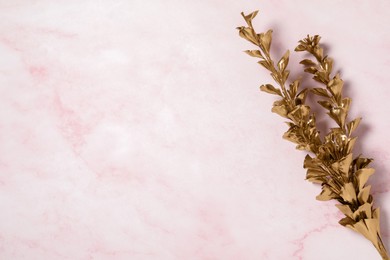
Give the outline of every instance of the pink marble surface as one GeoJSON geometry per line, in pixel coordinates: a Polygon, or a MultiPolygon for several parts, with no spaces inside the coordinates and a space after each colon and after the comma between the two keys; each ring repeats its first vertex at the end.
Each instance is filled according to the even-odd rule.
{"type": "MultiPolygon", "coordinates": [[[[338,225],[340,214],[333,204],[315,201],[320,188],[305,181],[302,164],[305,154],[294,150],[293,145],[281,139],[285,127],[283,120],[270,112],[273,97],[259,92],[258,85],[272,80],[250,57],[242,53],[249,45],[237,36],[235,27],[244,24],[239,12],[260,9],[261,13],[254,23],[259,30],[274,29],[274,56],[279,57],[286,48],[293,49],[297,41],[308,33],[321,34],[329,52],[347,84],[346,93],[353,98],[352,116],[362,115],[363,119],[357,151],[375,158],[376,175],[372,179],[375,199],[383,210],[382,226],[386,244],[390,249],[390,187],[389,117],[390,13],[390,4],[387,0],[369,1],[232,1],[129,0],[125,1],[92,0],[0,0],[0,259],[195,259],[250,260],[254,259],[355,260],[380,259],[374,247],[362,237],[338,225]]],[[[297,62],[302,56],[293,53],[291,63],[297,62]]]]}

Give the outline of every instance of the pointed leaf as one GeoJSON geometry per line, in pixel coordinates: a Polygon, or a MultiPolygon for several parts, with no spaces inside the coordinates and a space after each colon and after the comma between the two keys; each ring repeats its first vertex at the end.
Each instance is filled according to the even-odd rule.
{"type": "Polygon", "coordinates": [[[300,64],[302,64],[306,66],[316,66],[316,63],[311,60],[307,59],[305,59],[301,61],[300,64]]]}
{"type": "Polygon", "coordinates": [[[347,205],[341,204],[337,204],[336,207],[345,215],[351,218],[353,217],[353,213],[351,208],[347,205]]]}
{"type": "MultiPolygon", "coordinates": [[[[369,230],[370,236],[375,247],[376,246],[378,248],[380,247],[378,239],[379,231],[380,233],[379,220],[377,219],[364,219],[365,225],[366,225],[368,230],[369,230]]],[[[386,259],[385,257],[384,259],[386,259]]]]}
{"type": "Polygon", "coordinates": [[[364,169],[360,169],[355,173],[359,187],[359,190],[362,190],[364,186],[367,182],[369,177],[375,172],[375,169],[371,168],[362,168],[364,169]]]}
{"type": "Polygon", "coordinates": [[[288,117],[294,122],[298,124],[301,120],[306,121],[308,117],[310,111],[310,107],[302,105],[298,105],[294,110],[290,111],[290,113],[288,113],[288,117]]]}
{"type": "Polygon", "coordinates": [[[361,189],[358,195],[358,199],[361,204],[363,204],[367,202],[368,202],[370,195],[370,193],[371,185],[367,185],[369,186],[365,186],[362,190],[361,189]]]}
{"type": "Polygon", "coordinates": [[[297,93],[300,83],[300,80],[295,80],[294,82],[289,85],[290,89],[290,91],[291,97],[295,97],[297,93]]]}
{"type": "Polygon", "coordinates": [[[283,134],[283,139],[285,139],[291,142],[298,144],[302,143],[301,142],[300,138],[297,136],[296,129],[297,127],[294,125],[293,127],[289,127],[291,128],[286,132],[283,134]]]}
{"type": "Polygon", "coordinates": [[[340,195],[344,200],[345,201],[350,203],[354,203],[355,202],[357,198],[356,197],[356,193],[355,189],[353,185],[354,184],[350,182],[345,184],[344,185],[341,189],[341,193],[340,195]]]}
{"type": "Polygon", "coordinates": [[[318,103],[323,107],[329,110],[330,110],[334,107],[333,106],[330,102],[325,100],[318,101],[318,103]]]}
{"type": "Polygon", "coordinates": [[[340,97],[341,95],[342,90],[343,86],[343,82],[340,78],[339,74],[337,74],[328,84],[327,86],[332,93],[335,97],[340,97]]]}
{"type": "Polygon", "coordinates": [[[260,90],[261,90],[268,93],[277,95],[282,96],[281,90],[276,88],[273,85],[269,84],[265,84],[267,85],[262,85],[260,86],[260,90]]]}
{"type": "Polygon", "coordinates": [[[353,217],[352,218],[356,220],[356,219],[361,218],[371,218],[372,216],[372,212],[371,207],[373,206],[369,203],[365,203],[362,205],[360,205],[358,209],[353,213],[353,217]]]}
{"type": "Polygon", "coordinates": [[[294,50],[297,52],[304,51],[308,48],[303,44],[299,44],[294,50]]]}
{"type": "MultiPolygon", "coordinates": [[[[376,239],[370,233],[370,232],[363,219],[359,221],[352,225],[354,230],[361,234],[365,236],[368,240],[373,241],[375,241],[371,239],[376,239]]],[[[377,235],[376,233],[375,236],[377,235]]]]}
{"type": "Polygon", "coordinates": [[[239,31],[239,36],[247,40],[256,45],[259,45],[259,41],[257,36],[253,30],[254,29],[247,27],[243,27],[238,27],[237,28],[239,31]]]}
{"type": "Polygon", "coordinates": [[[304,73],[305,72],[312,74],[314,74],[319,70],[317,68],[313,67],[308,67],[304,69],[304,73]]]}
{"type": "Polygon", "coordinates": [[[279,61],[277,65],[280,71],[284,71],[288,64],[289,60],[289,50],[287,50],[285,54],[283,56],[279,61]]]}
{"type": "Polygon", "coordinates": [[[328,74],[331,73],[333,66],[333,60],[330,58],[326,58],[324,61],[324,68],[325,70],[328,74]]]}
{"type": "Polygon", "coordinates": [[[329,97],[328,91],[326,89],[320,88],[313,88],[310,90],[313,94],[325,97],[329,97]]]}
{"type": "Polygon", "coordinates": [[[344,98],[342,101],[342,109],[343,107],[345,111],[348,112],[350,105],[352,101],[352,99],[350,98],[344,98]]]}
{"type": "Polygon", "coordinates": [[[271,70],[271,68],[269,64],[266,60],[262,60],[258,61],[258,63],[268,70],[271,70]]]}
{"type": "Polygon", "coordinates": [[[349,174],[349,169],[352,162],[352,152],[345,157],[339,161],[336,162],[332,164],[332,168],[336,171],[342,174],[343,178],[346,180],[348,180],[349,174]]]}
{"type": "Polygon", "coordinates": [[[351,218],[347,216],[347,217],[344,218],[339,221],[339,224],[343,226],[349,227],[355,231],[356,231],[355,227],[354,229],[353,226],[356,222],[351,218]]]}
{"type": "Polygon", "coordinates": [[[370,164],[373,160],[372,158],[363,158],[359,157],[355,159],[356,168],[359,169],[360,169],[364,168],[370,164]]]}
{"type": "Polygon", "coordinates": [[[280,82],[279,75],[275,73],[272,72],[270,75],[271,75],[273,79],[277,82],[280,82]]]}
{"type": "Polygon", "coordinates": [[[319,164],[315,163],[315,159],[311,157],[311,156],[307,154],[305,157],[304,161],[304,165],[303,166],[305,169],[310,168],[317,168],[317,165],[319,164]]]}
{"type": "Polygon", "coordinates": [[[304,104],[307,96],[308,89],[306,88],[304,89],[298,93],[295,99],[295,104],[297,105],[304,104]]]}
{"type": "Polygon", "coordinates": [[[269,53],[270,51],[271,44],[272,40],[272,30],[268,30],[266,33],[262,33],[258,36],[260,36],[260,43],[263,47],[266,52],[269,53]]]}
{"type": "Polygon", "coordinates": [[[357,118],[351,121],[347,124],[347,129],[350,136],[355,130],[356,130],[360,123],[362,118],[360,117],[358,118],[357,118]]]}
{"type": "Polygon", "coordinates": [[[288,111],[285,105],[281,105],[279,106],[273,106],[272,110],[271,111],[278,114],[283,117],[288,118],[287,116],[288,112],[288,111]]]}
{"type": "Polygon", "coordinates": [[[248,50],[244,51],[244,52],[253,57],[263,58],[263,56],[262,56],[260,51],[258,50],[248,50]]]}
{"type": "Polygon", "coordinates": [[[330,110],[329,115],[336,121],[338,125],[342,128],[344,127],[345,121],[347,115],[347,111],[345,109],[338,107],[332,107],[330,110]]]}
{"type": "Polygon", "coordinates": [[[252,25],[252,21],[256,16],[258,14],[258,10],[257,10],[247,15],[245,15],[242,11],[241,14],[245,20],[248,25],[248,26],[253,27],[252,25]]]}
{"type": "Polygon", "coordinates": [[[331,190],[329,186],[325,184],[325,185],[322,186],[322,191],[317,197],[316,195],[316,199],[322,201],[326,201],[334,199],[337,199],[339,196],[331,190]]]}
{"type": "Polygon", "coordinates": [[[326,173],[320,170],[310,169],[308,169],[307,172],[306,176],[306,180],[307,180],[313,183],[317,183],[321,184],[325,183],[327,179],[326,178],[326,173]]]}
{"type": "Polygon", "coordinates": [[[313,41],[315,46],[318,45],[321,38],[319,35],[314,35],[313,37],[313,41]]]}
{"type": "Polygon", "coordinates": [[[314,48],[314,52],[316,56],[320,59],[323,59],[323,49],[317,46],[314,48]]]}
{"type": "Polygon", "coordinates": [[[379,248],[378,241],[379,227],[379,223],[378,219],[362,219],[354,224],[353,225],[353,229],[357,231],[359,233],[363,235],[369,240],[378,248],[379,248]]]}
{"type": "Polygon", "coordinates": [[[348,142],[346,152],[347,153],[352,153],[353,148],[355,145],[357,138],[358,137],[355,137],[351,138],[348,142]]]}

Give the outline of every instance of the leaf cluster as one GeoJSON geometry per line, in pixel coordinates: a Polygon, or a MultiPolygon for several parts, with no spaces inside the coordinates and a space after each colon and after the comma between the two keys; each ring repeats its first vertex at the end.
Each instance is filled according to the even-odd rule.
{"type": "Polygon", "coordinates": [[[287,68],[290,54],[288,50],[276,63],[272,60],[270,52],[272,43],[272,30],[262,33],[257,33],[253,27],[252,22],[258,11],[246,15],[241,13],[247,25],[238,27],[240,36],[259,48],[245,51],[249,55],[259,59],[258,63],[268,71],[278,85],[266,84],[260,86],[260,90],[280,97],[273,104],[271,111],[287,119],[288,130],[284,133],[283,138],[295,143],[297,149],[304,150],[310,153],[305,158],[303,167],[307,170],[306,180],[322,185],[322,191],[316,198],[321,201],[336,200],[340,203],[336,206],[345,216],[339,223],[360,233],[370,240],[384,259],[389,259],[382,241],[379,224],[380,210],[373,207],[373,198],[370,192],[371,186],[367,184],[369,177],[374,173],[374,169],[368,167],[372,159],[359,156],[353,157],[353,148],[357,140],[353,135],[362,118],[356,118],[348,122],[348,114],[352,99],[343,96],[343,81],[338,74],[333,75],[333,60],[326,55],[320,44],[320,35],[308,36],[299,42],[294,51],[309,53],[313,59],[304,59],[300,62],[304,67],[304,72],[312,74],[314,80],[323,87],[311,88],[302,88],[299,79],[292,81],[289,85],[289,72],[287,68]],[[318,104],[325,109],[331,120],[335,122],[337,126],[330,129],[326,136],[322,139],[317,128],[315,115],[305,101],[309,93],[320,97],[318,104]]]}

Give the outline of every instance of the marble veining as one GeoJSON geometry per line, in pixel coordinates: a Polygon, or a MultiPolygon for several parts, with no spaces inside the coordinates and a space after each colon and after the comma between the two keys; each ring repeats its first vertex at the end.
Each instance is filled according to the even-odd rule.
{"type": "MultiPolygon", "coordinates": [[[[282,119],[269,111],[274,98],[258,91],[258,85],[272,81],[271,77],[242,51],[252,47],[239,38],[235,27],[244,24],[240,12],[261,11],[255,22],[258,31],[274,28],[274,57],[281,56],[286,48],[293,50],[297,41],[309,33],[322,35],[324,44],[346,83],[345,93],[353,99],[351,116],[363,116],[356,152],[376,159],[374,166],[377,172],[371,181],[376,202],[381,205],[383,237],[390,250],[389,216],[390,212],[389,113],[388,67],[390,63],[390,3],[386,1],[306,1],[254,1],[102,0],[93,1],[1,0],[0,8],[0,259],[208,259],[239,260],[294,259],[306,260],[353,259],[357,260],[380,259],[376,251],[368,241],[337,223],[341,216],[333,202],[325,203],[314,200],[321,188],[305,181],[302,165],[305,154],[294,150],[294,146],[280,138],[286,128],[282,119]]],[[[295,66],[302,56],[293,53],[290,62],[295,66]]],[[[293,67],[292,76],[299,77],[298,67],[293,67]]]]}

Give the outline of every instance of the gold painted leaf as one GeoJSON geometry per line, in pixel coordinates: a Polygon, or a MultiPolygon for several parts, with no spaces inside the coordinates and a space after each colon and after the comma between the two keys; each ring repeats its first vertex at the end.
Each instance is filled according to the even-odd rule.
{"type": "Polygon", "coordinates": [[[357,138],[358,137],[354,137],[350,139],[349,140],[347,144],[346,154],[347,153],[352,153],[353,148],[355,145],[357,138]]]}
{"type": "Polygon", "coordinates": [[[271,70],[271,66],[269,64],[266,60],[262,60],[258,61],[258,63],[268,70],[271,70]]]}
{"type": "Polygon", "coordinates": [[[258,14],[258,10],[255,11],[247,15],[244,14],[244,12],[241,12],[241,14],[248,25],[249,27],[253,27],[252,25],[252,21],[256,16],[258,14]]]}
{"type": "Polygon", "coordinates": [[[339,74],[337,74],[328,84],[327,86],[332,93],[335,97],[340,97],[341,95],[342,90],[343,86],[343,82],[340,78],[339,74]]]}
{"type": "Polygon", "coordinates": [[[239,31],[239,36],[240,36],[245,39],[256,45],[259,45],[259,42],[257,36],[252,29],[248,27],[243,27],[238,27],[237,28],[239,31]]]}
{"type": "Polygon", "coordinates": [[[320,170],[312,169],[308,169],[307,172],[306,176],[306,180],[311,181],[309,182],[321,184],[325,183],[327,179],[326,178],[326,174],[324,171],[320,170]]]}
{"type": "Polygon", "coordinates": [[[325,71],[318,71],[313,77],[314,80],[320,83],[322,83],[322,84],[327,82],[327,75],[325,71]]]}
{"type": "Polygon", "coordinates": [[[266,33],[262,33],[259,35],[260,41],[261,44],[266,52],[269,53],[270,51],[272,39],[272,30],[268,30],[266,33]]]}
{"type": "Polygon", "coordinates": [[[369,219],[366,219],[364,220],[366,224],[366,225],[370,230],[375,231],[376,231],[376,234],[379,230],[379,224],[380,224],[378,220],[379,219],[373,218],[369,219]]]}
{"type": "Polygon", "coordinates": [[[316,66],[316,63],[309,59],[305,59],[301,61],[300,64],[302,64],[306,66],[316,66]]]}
{"type": "MultiPolygon", "coordinates": [[[[380,230],[379,220],[377,219],[364,219],[365,225],[367,226],[368,232],[369,230],[371,240],[376,247],[379,247],[379,242],[378,237],[380,230]]],[[[387,258],[388,259],[384,258],[386,260],[390,259],[387,257],[387,258]]]]}
{"type": "Polygon", "coordinates": [[[288,118],[287,116],[288,112],[288,111],[285,105],[280,105],[278,106],[273,106],[272,110],[271,111],[278,114],[283,117],[288,118]]]}
{"type": "Polygon", "coordinates": [[[325,58],[324,62],[324,66],[325,72],[326,70],[329,74],[332,70],[333,66],[333,61],[332,59],[327,57],[328,58],[325,58]]]}
{"type": "Polygon", "coordinates": [[[377,219],[363,219],[354,224],[353,227],[355,230],[363,235],[375,245],[378,241],[378,230],[379,223],[377,219]]]}
{"type": "Polygon", "coordinates": [[[271,75],[275,81],[280,83],[280,80],[279,75],[273,72],[272,71],[271,75]]]}
{"type": "Polygon", "coordinates": [[[354,160],[355,162],[353,163],[357,166],[356,167],[358,170],[364,168],[370,164],[373,160],[372,158],[363,158],[359,156],[354,160]]]}
{"type": "Polygon", "coordinates": [[[323,70],[318,70],[313,77],[313,79],[317,81],[318,82],[322,83],[326,83],[327,81],[327,72],[323,70]]]}
{"type": "Polygon", "coordinates": [[[308,48],[303,44],[299,44],[294,50],[297,52],[304,51],[308,48]]]}
{"type": "Polygon", "coordinates": [[[361,204],[365,204],[363,203],[369,202],[370,194],[371,185],[367,185],[369,186],[366,186],[362,189],[360,191],[358,195],[358,199],[361,204]]]}
{"type": "Polygon", "coordinates": [[[298,105],[304,104],[307,96],[308,89],[306,88],[302,90],[297,94],[297,95],[295,99],[295,104],[298,105]]]}
{"type": "Polygon", "coordinates": [[[244,51],[244,52],[253,57],[263,58],[263,56],[262,56],[260,51],[258,50],[248,50],[244,51]]]}
{"type": "Polygon", "coordinates": [[[260,90],[268,93],[277,95],[282,96],[281,90],[276,88],[273,85],[269,84],[265,84],[267,85],[262,85],[260,86],[260,90]]]}
{"type": "Polygon", "coordinates": [[[348,134],[350,135],[356,130],[360,123],[362,118],[360,117],[358,118],[357,118],[349,122],[346,126],[347,126],[348,134]]]}
{"type": "Polygon", "coordinates": [[[321,164],[322,166],[322,161],[317,158],[313,158],[309,155],[306,155],[304,161],[304,165],[302,166],[306,169],[315,169],[321,171],[322,169],[321,164]]]}
{"type": "Polygon", "coordinates": [[[312,88],[310,91],[314,94],[319,96],[328,97],[329,97],[328,91],[326,89],[322,88],[312,88]]]}
{"type": "Polygon", "coordinates": [[[351,218],[353,217],[353,213],[351,209],[348,205],[341,204],[337,204],[336,207],[345,215],[351,218]]]}
{"type": "Polygon", "coordinates": [[[357,222],[351,218],[347,216],[347,217],[344,218],[339,221],[339,224],[343,225],[341,226],[349,227],[355,231],[357,230],[354,227],[353,229],[353,225],[357,222]]]}
{"type": "Polygon", "coordinates": [[[293,122],[297,123],[301,121],[307,121],[307,119],[309,115],[310,111],[310,107],[302,105],[297,105],[296,108],[289,113],[288,112],[288,116],[293,122]]]}
{"type": "Polygon", "coordinates": [[[339,107],[332,107],[330,110],[330,111],[329,115],[337,122],[339,126],[343,128],[347,115],[347,110],[343,108],[339,107]]]}
{"type": "Polygon", "coordinates": [[[307,144],[298,144],[296,147],[297,150],[309,150],[310,152],[310,149],[307,144]]]}
{"type": "Polygon", "coordinates": [[[329,186],[325,184],[322,187],[322,192],[318,195],[316,197],[317,200],[322,201],[326,201],[334,199],[337,199],[339,196],[331,190],[329,186]]]}
{"type": "Polygon", "coordinates": [[[349,153],[348,155],[339,161],[336,162],[332,164],[332,168],[336,171],[340,172],[346,181],[347,179],[348,181],[349,173],[349,169],[351,165],[352,161],[352,153],[349,153]]]}
{"type": "Polygon", "coordinates": [[[279,100],[277,100],[273,102],[273,106],[277,106],[286,105],[286,101],[283,99],[279,100]]]}
{"type": "Polygon", "coordinates": [[[301,141],[297,133],[297,127],[295,126],[291,127],[290,127],[288,131],[283,134],[283,139],[285,139],[296,144],[301,144],[301,141]]]}
{"type": "Polygon", "coordinates": [[[318,45],[321,38],[319,35],[314,35],[313,38],[313,42],[315,46],[318,45]]]}
{"type": "Polygon", "coordinates": [[[372,213],[371,209],[372,205],[369,203],[364,203],[364,204],[359,206],[359,207],[353,214],[353,219],[357,220],[360,219],[370,218],[372,217],[372,213]]]}
{"type": "Polygon", "coordinates": [[[300,80],[296,80],[289,85],[290,89],[290,94],[292,98],[295,97],[299,88],[300,82],[300,80]]]}
{"type": "Polygon", "coordinates": [[[325,100],[321,100],[317,102],[323,107],[329,110],[330,110],[334,107],[333,106],[329,101],[325,100]]]}
{"type": "Polygon", "coordinates": [[[308,67],[304,69],[304,72],[310,73],[313,74],[314,74],[319,70],[315,67],[308,67]]]}
{"type": "Polygon", "coordinates": [[[289,60],[289,50],[286,51],[286,52],[279,61],[277,65],[280,71],[284,71],[288,64],[289,60]]]}
{"type": "Polygon", "coordinates": [[[359,188],[359,190],[362,190],[364,186],[367,182],[369,178],[375,171],[375,169],[371,168],[362,168],[364,169],[360,169],[355,173],[357,180],[359,188]]]}
{"type": "Polygon", "coordinates": [[[351,102],[352,102],[351,98],[344,98],[342,101],[342,109],[343,107],[345,111],[348,111],[350,107],[351,102]]]}
{"type": "Polygon", "coordinates": [[[324,58],[323,57],[323,49],[318,47],[317,48],[315,47],[313,52],[314,52],[315,55],[320,59],[324,58]]]}
{"type": "Polygon", "coordinates": [[[305,157],[304,161],[304,165],[303,166],[305,169],[310,168],[316,168],[318,167],[318,163],[314,161],[316,160],[315,159],[311,157],[311,156],[307,154],[305,157]]]}
{"type": "Polygon", "coordinates": [[[352,203],[356,202],[356,192],[353,183],[350,182],[345,184],[344,185],[341,189],[341,191],[340,196],[347,202],[352,203]]]}

